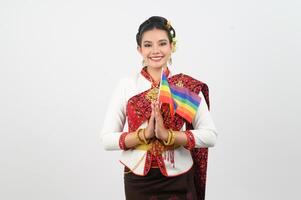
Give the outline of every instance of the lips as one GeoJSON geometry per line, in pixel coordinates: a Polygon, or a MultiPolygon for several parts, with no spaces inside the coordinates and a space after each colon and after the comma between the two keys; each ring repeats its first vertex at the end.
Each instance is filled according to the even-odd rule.
{"type": "Polygon", "coordinates": [[[152,57],[148,57],[153,61],[159,61],[164,57],[162,56],[156,56],[152,57]]]}

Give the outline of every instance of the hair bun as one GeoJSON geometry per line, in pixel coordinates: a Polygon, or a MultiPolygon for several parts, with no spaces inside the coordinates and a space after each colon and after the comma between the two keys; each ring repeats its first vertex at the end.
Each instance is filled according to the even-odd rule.
{"type": "Polygon", "coordinates": [[[164,18],[160,16],[153,16],[148,19],[150,22],[160,22],[164,24],[165,24],[166,21],[167,23],[167,19],[164,18]]]}

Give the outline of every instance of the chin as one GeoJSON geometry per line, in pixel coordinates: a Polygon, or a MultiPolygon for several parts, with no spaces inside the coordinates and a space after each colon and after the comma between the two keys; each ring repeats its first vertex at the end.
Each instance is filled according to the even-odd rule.
{"type": "Polygon", "coordinates": [[[149,67],[154,68],[156,69],[161,68],[164,66],[167,66],[167,63],[162,64],[158,63],[159,64],[154,64],[148,65],[149,67]]]}

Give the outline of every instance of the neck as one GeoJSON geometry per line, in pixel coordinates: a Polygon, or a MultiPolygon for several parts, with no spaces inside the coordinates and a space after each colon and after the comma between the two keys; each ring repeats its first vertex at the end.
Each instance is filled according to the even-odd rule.
{"type": "MultiPolygon", "coordinates": [[[[156,83],[159,83],[161,79],[161,75],[162,67],[158,68],[155,68],[147,66],[147,70],[150,75],[156,83]]],[[[163,69],[164,70],[168,67],[164,66],[163,69]]]]}

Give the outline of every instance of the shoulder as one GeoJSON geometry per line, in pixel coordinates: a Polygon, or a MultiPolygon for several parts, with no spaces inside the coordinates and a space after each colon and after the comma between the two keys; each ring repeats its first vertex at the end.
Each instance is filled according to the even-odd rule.
{"type": "Polygon", "coordinates": [[[209,95],[209,88],[207,84],[206,83],[186,74],[180,73],[178,74],[176,74],[171,77],[171,84],[173,84],[177,86],[184,87],[188,89],[192,92],[197,94],[202,98],[204,98],[208,106],[208,108],[210,108],[209,95]]]}
{"type": "Polygon", "coordinates": [[[128,74],[119,79],[119,81],[117,81],[117,88],[119,88],[119,91],[122,91],[124,95],[125,95],[127,99],[134,95],[135,94],[140,91],[140,87],[142,87],[144,83],[143,79],[139,73],[131,73],[133,74],[128,74]]]}
{"type": "Polygon", "coordinates": [[[121,77],[118,82],[118,86],[121,86],[125,88],[128,86],[130,86],[134,85],[137,81],[138,77],[139,79],[139,74],[135,73],[137,74],[130,74],[126,76],[121,77]]]}
{"type": "Polygon", "coordinates": [[[201,90],[208,89],[208,87],[206,83],[191,76],[183,73],[179,73],[170,77],[170,83],[175,85],[178,86],[187,88],[192,91],[196,93],[199,93],[201,90]]]}

